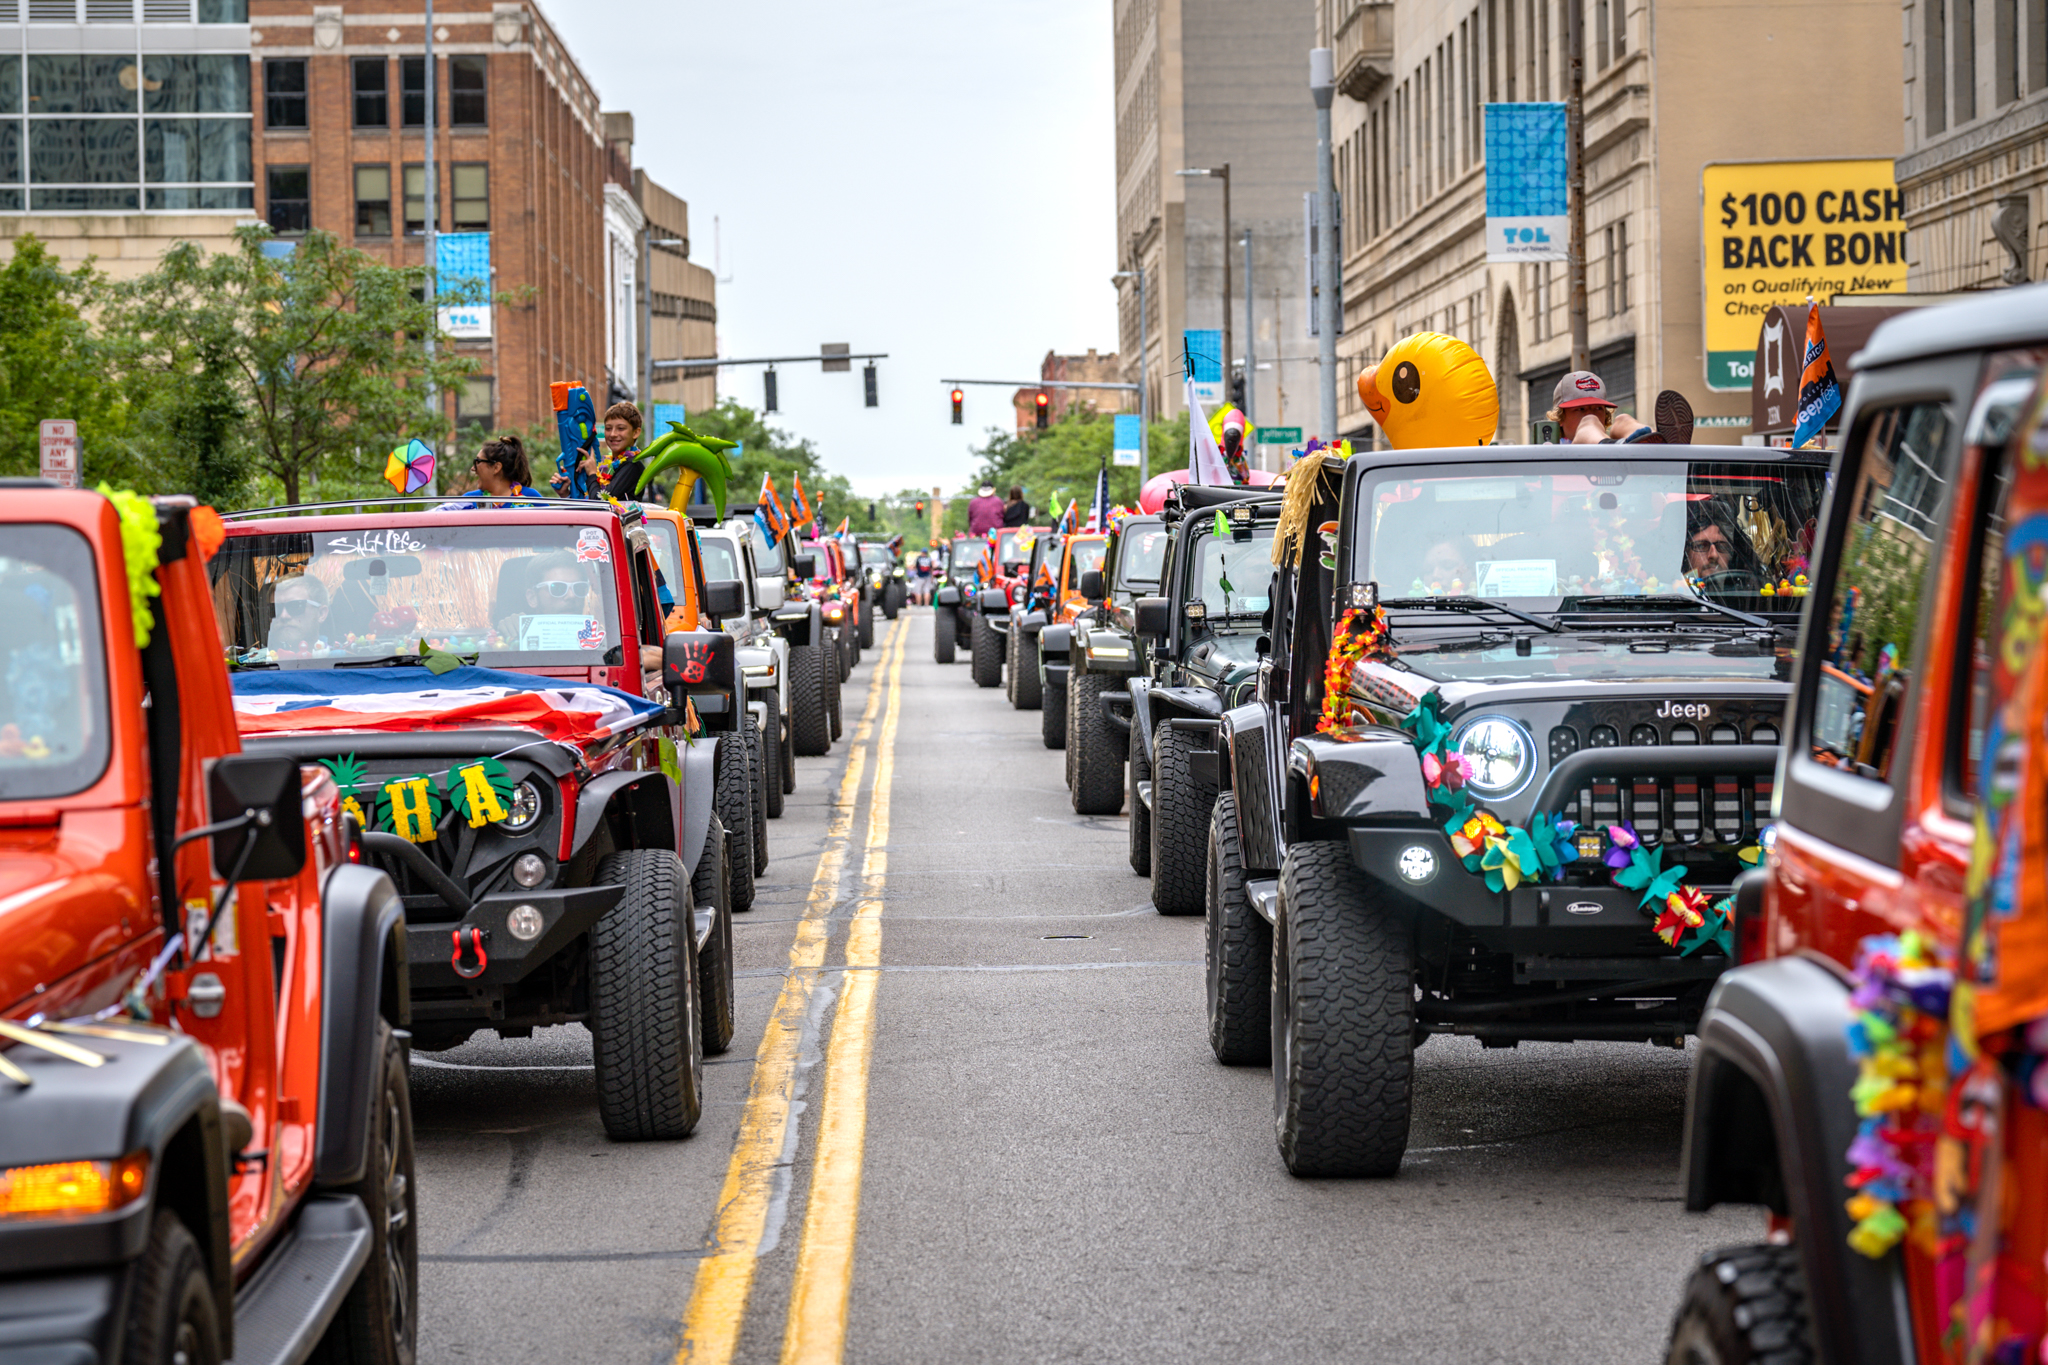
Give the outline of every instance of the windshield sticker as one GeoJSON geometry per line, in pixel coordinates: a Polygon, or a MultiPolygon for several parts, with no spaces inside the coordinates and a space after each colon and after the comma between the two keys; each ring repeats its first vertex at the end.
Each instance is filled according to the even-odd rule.
{"type": "Polygon", "coordinates": [[[1557,595],[1556,561],[1552,559],[1522,559],[1516,560],[1479,561],[1476,566],[1479,586],[1477,595],[1485,597],[1543,597],[1557,595]]]}
{"type": "Polygon", "coordinates": [[[403,530],[381,530],[364,532],[330,538],[327,543],[327,553],[335,555],[380,555],[417,552],[428,548],[403,530]]]}
{"type": "Polygon", "coordinates": [[[609,538],[603,529],[587,526],[580,531],[576,548],[576,558],[580,561],[606,563],[612,562],[609,538]]]}
{"type": "Polygon", "coordinates": [[[602,650],[606,643],[605,628],[597,618],[577,615],[523,615],[519,618],[520,630],[520,649],[527,651],[546,652],[588,650],[602,650]]]}

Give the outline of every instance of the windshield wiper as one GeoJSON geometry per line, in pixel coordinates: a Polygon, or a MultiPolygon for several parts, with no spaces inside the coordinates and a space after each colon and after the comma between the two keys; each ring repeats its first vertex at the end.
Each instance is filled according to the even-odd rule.
{"type": "Polygon", "coordinates": [[[1503,613],[1549,633],[1559,632],[1563,628],[1554,621],[1549,621],[1507,605],[1469,596],[1434,597],[1386,599],[1381,602],[1382,607],[1416,610],[1440,609],[1469,613],[1488,611],[1503,613]]]}
{"type": "MultiPolygon", "coordinates": [[[[408,666],[425,666],[425,656],[414,654],[396,654],[373,658],[346,658],[333,660],[330,666],[340,668],[354,668],[408,666]]],[[[476,654],[457,655],[465,665],[474,665],[480,656],[476,654]]]]}
{"type": "Polygon", "coordinates": [[[1646,606],[1660,610],[1702,608],[1719,613],[1753,627],[1775,631],[1775,624],[1765,618],[1741,611],[1706,598],[1679,594],[1655,595],[1603,595],[1572,598],[1573,610],[1588,605],[1603,607],[1622,606],[1646,606]]]}

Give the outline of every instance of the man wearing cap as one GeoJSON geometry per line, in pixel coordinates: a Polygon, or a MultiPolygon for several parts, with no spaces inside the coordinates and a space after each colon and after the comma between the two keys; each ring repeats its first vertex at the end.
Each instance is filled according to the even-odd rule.
{"type": "Polygon", "coordinates": [[[980,536],[1003,525],[1004,501],[996,496],[994,486],[990,484],[982,484],[977,496],[968,503],[968,533],[973,536],[980,536]]]}

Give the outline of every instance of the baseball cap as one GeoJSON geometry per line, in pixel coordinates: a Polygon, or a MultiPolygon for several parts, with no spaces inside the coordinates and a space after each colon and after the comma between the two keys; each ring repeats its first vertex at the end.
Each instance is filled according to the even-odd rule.
{"type": "Polygon", "coordinates": [[[979,486],[978,496],[984,497],[993,496],[995,490],[993,485],[986,484],[979,486]]]}
{"type": "Polygon", "coordinates": [[[1572,407],[1593,406],[1613,406],[1598,375],[1589,371],[1571,371],[1558,381],[1553,394],[1553,406],[1561,410],[1572,407]]]}

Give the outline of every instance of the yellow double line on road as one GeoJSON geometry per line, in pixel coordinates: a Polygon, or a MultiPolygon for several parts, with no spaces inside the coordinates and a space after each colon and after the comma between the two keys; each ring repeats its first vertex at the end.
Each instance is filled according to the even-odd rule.
{"type": "Polygon", "coordinates": [[[843,1348],[858,1212],[875,998],[893,759],[908,621],[900,619],[890,628],[860,721],[855,729],[806,907],[791,948],[785,980],[768,1020],[719,1203],[712,1252],[701,1261],[684,1319],[678,1365],[727,1365],[738,1345],[772,1202],[775,1179],[791,1146],[795,1083],[807,1016],[824,964],[871,735],[880,712],[875,779],[863,851],[861,895],[848,934],[841,995],[828,1049],[816,1154],[781,1356],[786,1364],[839,1361],[843,1348]]]}

